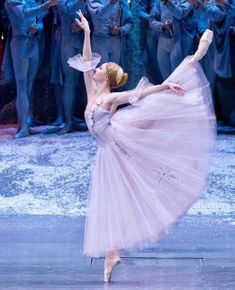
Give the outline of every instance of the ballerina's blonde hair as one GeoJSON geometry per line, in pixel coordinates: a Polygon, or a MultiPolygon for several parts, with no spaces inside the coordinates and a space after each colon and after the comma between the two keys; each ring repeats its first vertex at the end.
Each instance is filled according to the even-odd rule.
{"type": "Polygon", "coordinates": [[[124,73],[123,69],[117,64],[112,62],[108,62],[106,69],[107,70],[107,74],[109,82],[110,88],[117,88],[122,86],[127,83],[128,78],[128,74],[126,73],[124,73]]]}

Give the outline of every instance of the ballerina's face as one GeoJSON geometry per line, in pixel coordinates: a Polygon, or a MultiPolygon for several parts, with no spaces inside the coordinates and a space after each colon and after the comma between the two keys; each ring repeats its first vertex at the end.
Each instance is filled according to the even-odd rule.
{"type": "Polygon", "coordinates": [[[107,63],[102,64],[100,67],[99,67],[94,70],[93,75],[93,79],[98,81],[102,81],[107,80],[107,63]]]}

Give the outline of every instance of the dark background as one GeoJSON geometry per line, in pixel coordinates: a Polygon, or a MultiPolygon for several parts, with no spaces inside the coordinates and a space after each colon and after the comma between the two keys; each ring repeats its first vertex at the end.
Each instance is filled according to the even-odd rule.
{"type": "MultiPolygon", "coordinates": [[[[34,114],[37,119],[45,123],[53,121],[56,117],[56,109],[52,86],[49,82],[50,76],[50,31],[52,18],[50,12],[44,19],[46,42],[47,43],[44,57],[34,85],[34,114]]],[[[140,27],[139,22],[136,16],[138,11],[137,2],[139,1],[134,0],[132,3],[132,9],[133,13],[136,18],[135,24],[130,34],[127,45],[128,48],[126,52],[126,63],[127,71],[129,74],[129,80],[128,84],[125,88],[131,88],[136,85],[141,76],[147,74],[141,60],[140,46],[145,45],[139,42],[141,38],[140,36],[142,32],[140,27]]],[[[223,125],[235,126],[235,77],[230,79],[225,79],[217,78],[215,88],[214,95],[215,109],[218,121],[223,125]]],[[[17,123],[17,118],[15,104],[16,89],[14,82],[5,82],[2,75],[0,77],[0,124],[17,123]]],[[[0,63],[2,60],[9,22],[4,8],[4,1],[2,0],[0,4],[0,63]]],[[[82,118],[86,103],[86,97],[81,95],[77,98],[76,113],[78,117],[82,118]]],[[[234,57],[232,57],[232,65],[235,71],[235,38],[234,35],[231,39],[231,52],[234,53],[234,57]]]]}

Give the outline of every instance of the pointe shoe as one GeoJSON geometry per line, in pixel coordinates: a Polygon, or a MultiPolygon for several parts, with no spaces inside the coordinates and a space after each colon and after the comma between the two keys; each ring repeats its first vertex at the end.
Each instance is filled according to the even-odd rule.
{"type": "Polygon", "coordinates": [[[121,260],[119,256],[116,256],[112,258],[109,257],[105,259],[105,263],[104,276],[104,282],[106,283],[110,283],[111,279],[112,272],[115,266],[118,266],[116,265],[120,264],[121,260]]]}
{"type": "Polygon", "coordinates": [[[213,39],[213,32],[211,30],[207,29],[206,30],[203,34],[200,40],[197,51],[195,53],[191,58],[189,62],[193,64],[197,62],[203,58],[206,54],[211,43],[213,39]]]}

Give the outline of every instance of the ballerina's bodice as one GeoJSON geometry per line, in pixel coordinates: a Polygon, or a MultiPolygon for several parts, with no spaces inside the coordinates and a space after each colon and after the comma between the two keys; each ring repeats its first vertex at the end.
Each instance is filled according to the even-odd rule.
{"type": "Polygon", "coordinates": [[[112,118],[113,114],[114,113],[112,113],[101,106],[102,102],[99,98],[98,98],[95,103],[89,111],[85,111],[85,118],[88,128],[90,132],[95,138],[100,145],[105,143],[107,140],[110,133],[111,128],[111,124],[110,119],[112,118]]]}

